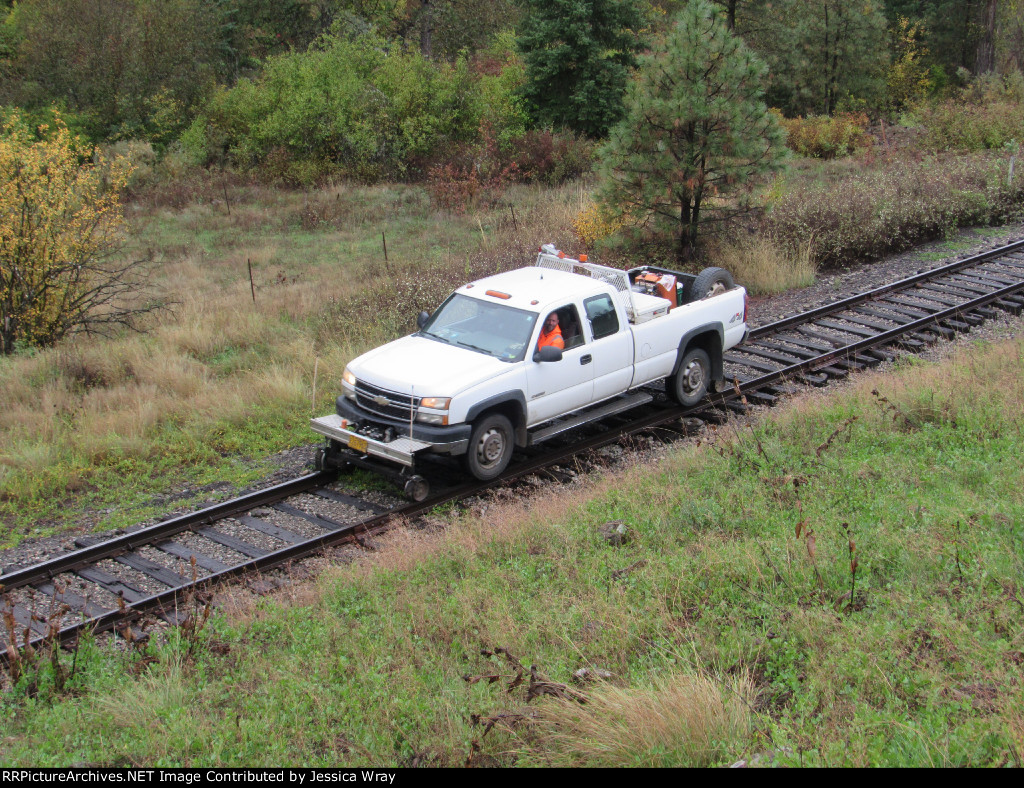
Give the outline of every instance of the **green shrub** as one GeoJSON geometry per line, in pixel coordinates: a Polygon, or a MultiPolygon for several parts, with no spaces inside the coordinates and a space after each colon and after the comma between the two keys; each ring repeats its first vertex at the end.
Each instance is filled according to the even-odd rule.
{"type": "Polygon", "coordinates": [[[241,80],[233,89],[217,94],[185,137],[186,147],[199,159],[209,160],[223,149],[241,166],[269,165],[273,175],[281,180],[305,183],[340,174],[370,181],[406,175],[411,162],[427,157],[444,146],[470,139],[479,125],[469,97],[471,79],[464,59],[452,65],[431,63],[414,52],[404,52],[369,33],[355,38],[327,37],[306,52],[295,52],[269,59],[259,80],[241,80]]]}
{"type": "Polygon", "coordinates": [[[935,151],[956,150],[978,151],[999,149],[1008,144],[1024,141],[1024,78],[1019,72],[1006,77],[990,76],[978,79],[954,97],[938,102],[921,106],[915,111],[915,119],[925,128],[922,144],[926,149],[935,151]]]}
{"type": "Polygon", "coordinates": [[[531,119],[519,91],[525,80],[524,66],[515,49],[514,35],[508,31],[497,36],[489,48],[476,54],[470,64],[474,81],[470,97],[473,106],[472,113],[491,129],[501,146],[508,147],[515,144],[515,140],[525,134],[531,119]]]}
{"type": "Polygon", "coordinates": [[[791,186],[780,195],[765,218],[765,231],[777,240],[796,248],[812,239],[814,256],[824,268],[898,251],[929,238],[939,237],[959,226],[980,225],[1002,222],[1020,216],[1024,207],[1024,179],[1018,177],[1008,183],[1009,158],[1004,155],[978,154],[954,158],[900,159],[885,162],[883,167],[866,167],[836,182],[798,188],[791,186]]]}
{"type": "Polygon", "coordinates": [[[950,100],[919,110],[917,115],[926,132],[921,144],[929,150],[962,150],[975,151],[989,149],[999,149],[1011,141],[1024,139],[1024,105],[1006,101],[995,102],[984,105],[965,105],[950,100]]]}
{"type": "Polygon", "coordinates": [[[843,113],[833,117],[823,116],[812,116],[790,119],[780,118],[781,123],[787,132],[787,146],[799,155],[816,158],[829,159],[850,155],[858,150],[870,147],[874,139],[867,133],[868,119],[865,113],[843,113]]]}

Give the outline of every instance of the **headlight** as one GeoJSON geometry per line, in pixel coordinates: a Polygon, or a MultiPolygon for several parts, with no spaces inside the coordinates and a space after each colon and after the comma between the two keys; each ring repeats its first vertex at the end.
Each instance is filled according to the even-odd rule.
{"type": "Polygon", "coordinates": [[[342,387],[344,396],[352,401],[356,401],[356,393],[355,389],[356,383],[356,379],[353,373],[346,367],[343,373],[343,383],[342,387]]]}
{"type": "Polygon", "coordinates": [[[447,411],[450,405],[451,398],[432,397],[422,397],[419,402],[419,408],[416,419],[419,422],[439,426],[447,426],[448,422],[448,416],[447,411]],[[440,411],[431,413],[427,411],[440,411]]]}

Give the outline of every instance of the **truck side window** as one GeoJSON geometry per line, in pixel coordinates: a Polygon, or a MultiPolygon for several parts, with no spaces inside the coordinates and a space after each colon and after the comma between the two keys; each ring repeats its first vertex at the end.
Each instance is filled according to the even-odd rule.
{"type": "Polygon", "coordinates": [[[595,340],[617,333],[619,329],[618,319],[612,299],[607,295],[601,295],[584,300],[585,311],[590,322],[593,334],[595,340]]]}
{"type": "Polygon", "coordinates": [[[584,338],[580,327],[580,323],[576,307],[570,304],[557,310],[561,332],[565,345],[565,349],[569,349],[580,346],[584,344],[584,338]]]}

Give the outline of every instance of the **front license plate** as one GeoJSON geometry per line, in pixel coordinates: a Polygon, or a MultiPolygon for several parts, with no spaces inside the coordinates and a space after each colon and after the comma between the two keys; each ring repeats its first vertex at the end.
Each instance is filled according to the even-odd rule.
{"type": "Polygon", "coordinates": [[[351,435],[348,440],[348,447],[359,452],[365,452],[368,446],[367,440],[355,435],[351,435]]]}

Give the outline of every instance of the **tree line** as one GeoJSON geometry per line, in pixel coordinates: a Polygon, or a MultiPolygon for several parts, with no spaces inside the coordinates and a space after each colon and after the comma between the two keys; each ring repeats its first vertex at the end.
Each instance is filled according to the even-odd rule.
{"type": "MultiPolygon", "coordinates": [[[[372,35],[377,46],[419,57],[438,69],[505,47],[502,66],[524,70],[514,92],[529,125],[566,129],[600,139],[622,115],[622,95],[637,58],[665,34],[687,0],[21,0],[3,0],[0,24],[0,104],[43,116],[58,107],[71,126],[95,141],[144,139],[163,146],[178,138],[218,94],[246,81],[259,82],[278,59],[311,57],[334,42],[372,35]]],[[[1024,45],[1024,2],[1011,0],[716,0],[727,27],[767,64],[766,101],[787,115],[829,115],[849,109],[877,113],[898,110],[906,101],[962,84],[972,75],[1020,70],[1024,45]],[[910,81],[899,78],[909,62],[917,68],[910,81]]]]}

